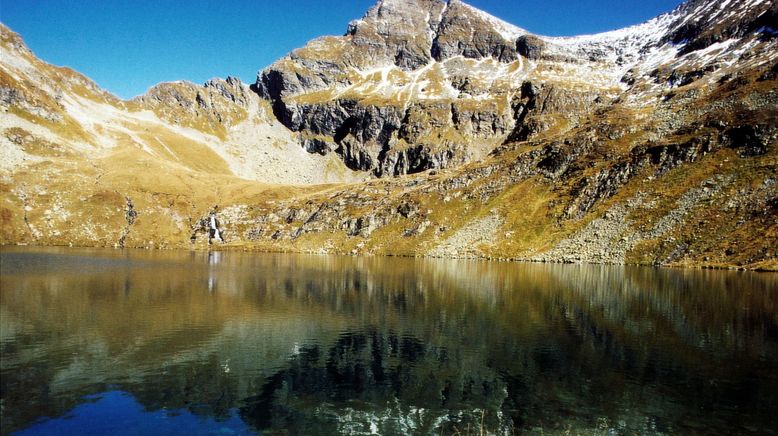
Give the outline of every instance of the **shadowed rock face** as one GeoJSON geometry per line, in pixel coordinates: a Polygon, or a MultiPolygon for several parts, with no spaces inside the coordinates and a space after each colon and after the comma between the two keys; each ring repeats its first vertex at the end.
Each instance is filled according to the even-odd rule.
{"type": "Polygon", "coordinates": [[[536,60],[541,58],[545,44],[542,39],[532,35],[523,35],[517,40],[516,47],[518,54],[530,60],[536,60]]]}

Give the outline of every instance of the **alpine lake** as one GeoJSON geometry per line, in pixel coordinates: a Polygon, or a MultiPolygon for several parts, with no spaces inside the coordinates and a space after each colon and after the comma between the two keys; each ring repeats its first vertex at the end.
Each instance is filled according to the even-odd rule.
{"type": "Polygon", "coordinates": [[[3,247],[0,253],[0,419],[3,434],[521,434],[778,434],[778,274],[611,266],[533,264],[397,258],[210,252],[3,247]]]}

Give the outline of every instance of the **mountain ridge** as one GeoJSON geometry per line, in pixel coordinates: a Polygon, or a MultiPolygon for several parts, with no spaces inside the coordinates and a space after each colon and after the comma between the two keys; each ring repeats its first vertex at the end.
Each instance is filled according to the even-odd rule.
{"type": "Polygon", "coordinates": [[[211,80],[202,86],[184,82],[161,83],[135,99],[120,101],[75,72],[45,64],[23,49],[23,40],[3,25],[0,64],[0,143],[7,157],[0,169],[0,243],[141,247],[204,247],[207,216],[217,214],[229,247],[278,251],[492,258],[516,260],[776,268],[778,188],[775,30],[769,26],[778,8],[775,1],[737,0],[728,6],[711,1],[693,0],[644,24],[591,36],[557,38],[532,35],[459,1],[394,0],[378,2],[361,19],[350,22],[344,37],[320,37],[261,71],[251,87],[233,78],[211,80]]]}

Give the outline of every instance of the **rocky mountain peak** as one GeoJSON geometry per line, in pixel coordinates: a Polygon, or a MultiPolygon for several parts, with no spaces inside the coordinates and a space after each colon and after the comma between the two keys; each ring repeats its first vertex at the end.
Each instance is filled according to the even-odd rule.
{"type": "Polygon", "coordinates": [[[340,86],[348,86],[354,83],[348,72],[354,70],[363,71],[394,66],[406,72],[412,72],[428,66],[435,61],[439,62],[459,56],[470,59],[493,58],[507,64],[518,59],[517,39],[528,32],[457,0],[380,0],[366,12],[363,17],[350,23],[343,37],[330,36],[317,38],[260,72],[256,86],[259,94],[273,101],[289,96],[340,86]]]}
{"type": "Polygon", "coordinates": [[[239,79],[232,77],[225,79],[212,79],[201,85],[185,81],[169,82],[160,83],[151,88],[144,94],[133,99],[131,103],[145,109],[151,110],[161,119],[174,125],[194,128],[220,137],[224,137],[228,129],[242,122],[247,118],[252,96],[256,98],[251,92],[248,86],[243,84],[239,79]]]}
{"type": "Polygon", "coordinates": [[[350,23],[346,35],[352,37],[353,44],[368,46],[381,52],[381,46],[388,47],[376,60],[388,61],[406,70],[414,70],[427,64],[432,60],[440,61],[459,55],[470,58],[494,57],[507,62],[516,60],[515,44],[518,37],[528,32],[490,15],[459,0],[380,0],[363,17],[350,23]]]}
{"type": "Polygon", "coordinates": [[[409,20],[424,19],[425,13],[430,13],[436,10],[439,14],[447,6],[449,2],[445,0],[380,0],[369,9],[362,18],[361,21],[397,21],[403,19],[409,20]]]}
{"type": "Polygon", "coordinates": [[[354,47],[364,48],[368,52],[370,63],[375,65],[391,63],[407,70],[412,70],[427,64],[431,58],[430,54],[435,32],[437,28],[440,15],[446,7],[446,2],[439,0],[382,0],[369,9],[363,18],[350,22],[346,34],[354,47]]]}

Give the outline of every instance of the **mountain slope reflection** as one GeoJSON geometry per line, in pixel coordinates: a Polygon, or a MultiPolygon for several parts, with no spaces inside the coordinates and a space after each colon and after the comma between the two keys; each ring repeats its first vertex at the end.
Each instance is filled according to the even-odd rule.
{"type": "Polygon", "coordinates": [[[427,347],[417,339],[372,331],[343,333],[325,353],[317,347],[306,348],[291,360],[287,368],[268,378],[259,395],[246,399],[247,405],[241,409],[241,416],[258,429],[283,428],[298,434],[307,434],[324,429],[324,433],[348,431],[370,431],[369,424],[374,424],[381,434],[397,434],[438,430],[453,431],[455,425],[468,424],[472,427],[481,419],[480,409],[486,407],[493,413],[487,422],[490,429],[509,429],[510,422],[492,422],[502,407],[507,393],[505,384],[494,370],[479,364],[470,367],[456,356],[450,356],[445,348],[427,347]],[[354,420],[354,412],[362,412],[361,420],[354,420]]]}
{"type": "Polygon", "coordinates": [[[778,318],[778,277],[747,273],[585,266],[501,264],[474,262],[320,256],[81,250],[3,249],[0,288],[2,433],[24,428],[43,416],[59,416],[83,402],[83,396],[116,389],[131,393],[146,410],[178,409],[226,420],[235,409],[254,430],[370,432],[450,432],[483,426],[490,431],[592,429],[605,422],[624,431],[768,430],[778,409],[778,318]]]}

